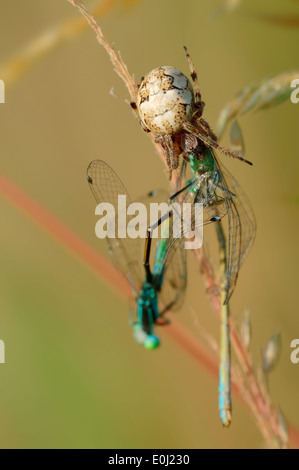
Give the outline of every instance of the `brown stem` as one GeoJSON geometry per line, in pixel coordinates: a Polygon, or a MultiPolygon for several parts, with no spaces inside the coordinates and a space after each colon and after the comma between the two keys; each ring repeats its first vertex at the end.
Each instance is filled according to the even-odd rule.
{"type": "MultiPolygon", "coordinates": [[[[0,174],[0,195],[46,232],[50,236],[80,262],[94,273],[103,282],[119,294],[125,298],[131,298],[131,290],[129,286],[115,269],[110,262],[104,258],[75,233],[37,202],[5,177],[0,174]]],[[[214,378],[218,379],[218,362],[208,349],[203,347],[195,336],[190,333],[178,320],[172,318],[172,324],[162,330],[167,334],[182,348],[182,350],[195,360],[209,372],[214,378]]],[[[244,401],[249,391],[242,385],[242,381],[237,384],[233,382],[232,391],[241,403],[245,404],[244,401]]],[[[299,431],[290,425],[289,438],[293,447],[299,448],[299,431]]],[[[254,411],[253,415],[256,419],[264,435],[262,428],[263,422],[259,418],[260,412],[255,408],[250,406],[250,402],[246,400],[247,405],[254,411]]],[[[232,339],[236,333],[232,327],[232,339]]]]}
{"type": "MultiPolygon", "coordinates": [[[[238,330],[232,318],[230,320],[231,338],[232,346],[247,380],[239,384],[248,384],[248,388],[243,390],[238,388],[238,393],[243,397],[247,397],[246,401],[269,447],[273,445],[273,441],[276,440],[279,446],[284,447],[279,440],[279,432],[277,424],[277,414],[271,404],[270,395],[265,399],[254,370],[252,362],[247,350],[243,346],[238,330]]],[[[136,86],[133,77],[130,75],[126,66],[122,60],[119,53],[117,54],[103,34],[101,29],[97,24],[94,18],[89,14],[81,1],[75,0],[66,0],[77,8],[82,15],[86,18],[91,27],[95,32],[99,43],[106,49],[116,72],[124,82],[129,92],[131,101],[134,101],[136,90],[136,86]]],[[[216,315],[220,318],[221,308],[221,304],[218,284],[207,258],[205,256],[203,250],[197,250],[195,255],[201,273],[203,277],[211,305],[216,315]]],[[[207,355],[202,355],[202,348],[199,352],[199,345],[194,343],[194,339],[175,322],[168,329],[168,333],[191,355],[199,359],[201,363],[206,365],[211,372],[218,374],[218,367],[215,369],[215,364],[210,362],[207,355]]],[[[289,436],[293,439],[293,444],[299,445],[299,435],[292,428],[289,436]]],[[[164,155],[162,149],[154,141],[154,136],[149,134],[157,150],[160,157],[165,161],[164,155]]],[[[172,183],[176,181],[177,175],[174,175],[172,183]]]]}

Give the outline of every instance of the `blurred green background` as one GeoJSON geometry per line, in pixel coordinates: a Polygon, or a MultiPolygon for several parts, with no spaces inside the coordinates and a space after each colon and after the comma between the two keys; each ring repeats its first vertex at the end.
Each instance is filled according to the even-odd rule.
{"type": "MultiPolygon", "coordinates": [[[[0,365],[0,448],[30,447],[169,448],[251,448],[264,446],[261,435],[249,413],[235,399],[232,427],[224,430],[217,414],[217,382],[160,330],[163,346],[155,352],[146,351],[133,341],[128,324],[128,304],[37,226],[1,197],[0,337],[6,344],[6,365],[0,365]]],[[[108,257],[106,243],[95,238],[94,202],[85,179],[86,166],[95,158],[105,159],[120,175],[133,198],[153,188],[168,185],[162,164],[125,103],[126,90],[114,72],[105,51],[96,42],[93,32],[89,30],[43,58],[7,90],[5,105],[0,105],[1,141],[1,172],[61,220],[97,250],[108,257]],[[113,86],[117,99],[108,93],[113,86]]],[[[220,156],[248,194],[255,211],[258,229],[255,245],[242,270],[232,302],[232,313],[240,318],[247,307],[252,317],[254,359],[259,362],[262,349],[272,333],[281,330],[283,349],[279,365],[270,377],[271,395],[275,404],[280,404],[286,416],[299,428],[299,366],[290,362],[290,341],[299,337],[298,301],[298,128],[299,106],[289,101],[271,110],[248,115],[240,120],[245,138],[248,158],[255,163],[251,168],[220,156]]],[[[298,30],[264,22],[245,13],[247,9],[279,13],[299,13],[294,1],[244,1],[244,10],[214,17],[221,0],[143,0],[129,10],[120,2],[99,21],[108,39],[114,43],[137,80],[155,66],[171,65],[189,73],[182,46],[188,45],[198,72],[202,94],[206,103],[205,118],[215,127],[219,111],[240,89],[257,79],[298,67],[298,30]]],[[[64,0],[9,0],[0,6],[0,57],[2,64],[41,32],[79,14],[64,0]]],[[[201,326],[218,338],[218,323],[207,300],[194,260],[190,256],[188,289],[185,303],[178,315],[181,321],[197,335],[191,308],[195,311],[201,326]]],[[[96,3],[86,1],[89,8],[96,3]]]]}

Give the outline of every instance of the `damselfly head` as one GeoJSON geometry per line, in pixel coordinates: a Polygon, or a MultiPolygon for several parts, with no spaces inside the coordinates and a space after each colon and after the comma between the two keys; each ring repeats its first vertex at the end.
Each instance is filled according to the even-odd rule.
{"type": "Polygon", "coordinates": [[[160,344],[159,338],[157,336],[153,335],[148,335],[144,343],[143,343],[145,348],[149,350],[156,349],[160,344]]]}
{"type": "Polygon", "coordinates": [[[184,122],[191,120],[194,112],[194,94],[192,86],[189,80],[183,73],[171,66],[162,66],[154,69],[147,74],[141,82],[137,92],[136,103],[139,116],[145,127],[157,135],[173,134],[180,131],[184,122]]]}
{"type": "Polygon", "coordinates": [[[133,335],[136,342],[143,345],[146,349],[150,350],[155,349],[160,345],[160,342],[158,337],[154,335],[146,333],[140,323],[137,322],[133,324],[133,335]]]}

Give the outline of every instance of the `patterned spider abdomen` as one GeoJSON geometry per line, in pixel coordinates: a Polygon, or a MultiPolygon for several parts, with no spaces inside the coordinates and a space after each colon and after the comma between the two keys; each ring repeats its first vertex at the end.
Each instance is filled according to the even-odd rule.
{"type": "Polygon", "coordinates": [[[170,66],[165,66],[156,68],[147,74],[140,84],[137,95],[136,104],[140,119],[147,129],[158,135],[173,134],[180,131],[184,122],[191,120],[194,110],[194,94],[192,86],[187,77],[180,71],[170,66]]]}

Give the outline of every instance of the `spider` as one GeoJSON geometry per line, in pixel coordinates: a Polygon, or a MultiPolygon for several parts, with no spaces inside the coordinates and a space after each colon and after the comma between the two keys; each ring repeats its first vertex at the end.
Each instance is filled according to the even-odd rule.
{"type": "Polygon", "coordinates": [[[172,171],[178,168],[180,154],[188,161],[188,154],[195,153],[199,159],[204,147],[216,149],[228,156],[235,158],[252,165],[252,163],[233,152],[219,145],[216,136],[209,125],[202,117],[205,104],[202,100],[198,82],[198,78],[191,58],[186,47],[184,47],[190,70],[193,87],[187,77],[181,72],[173,67],[163,66],[154,69],[142,78],[137,88],[135,100],[131,102],[131,106],[136,113],[142,128],[145,132],[153,132],[155,136],[155,141],[160,144],[164,151],[171,178],[172,171]]]}

